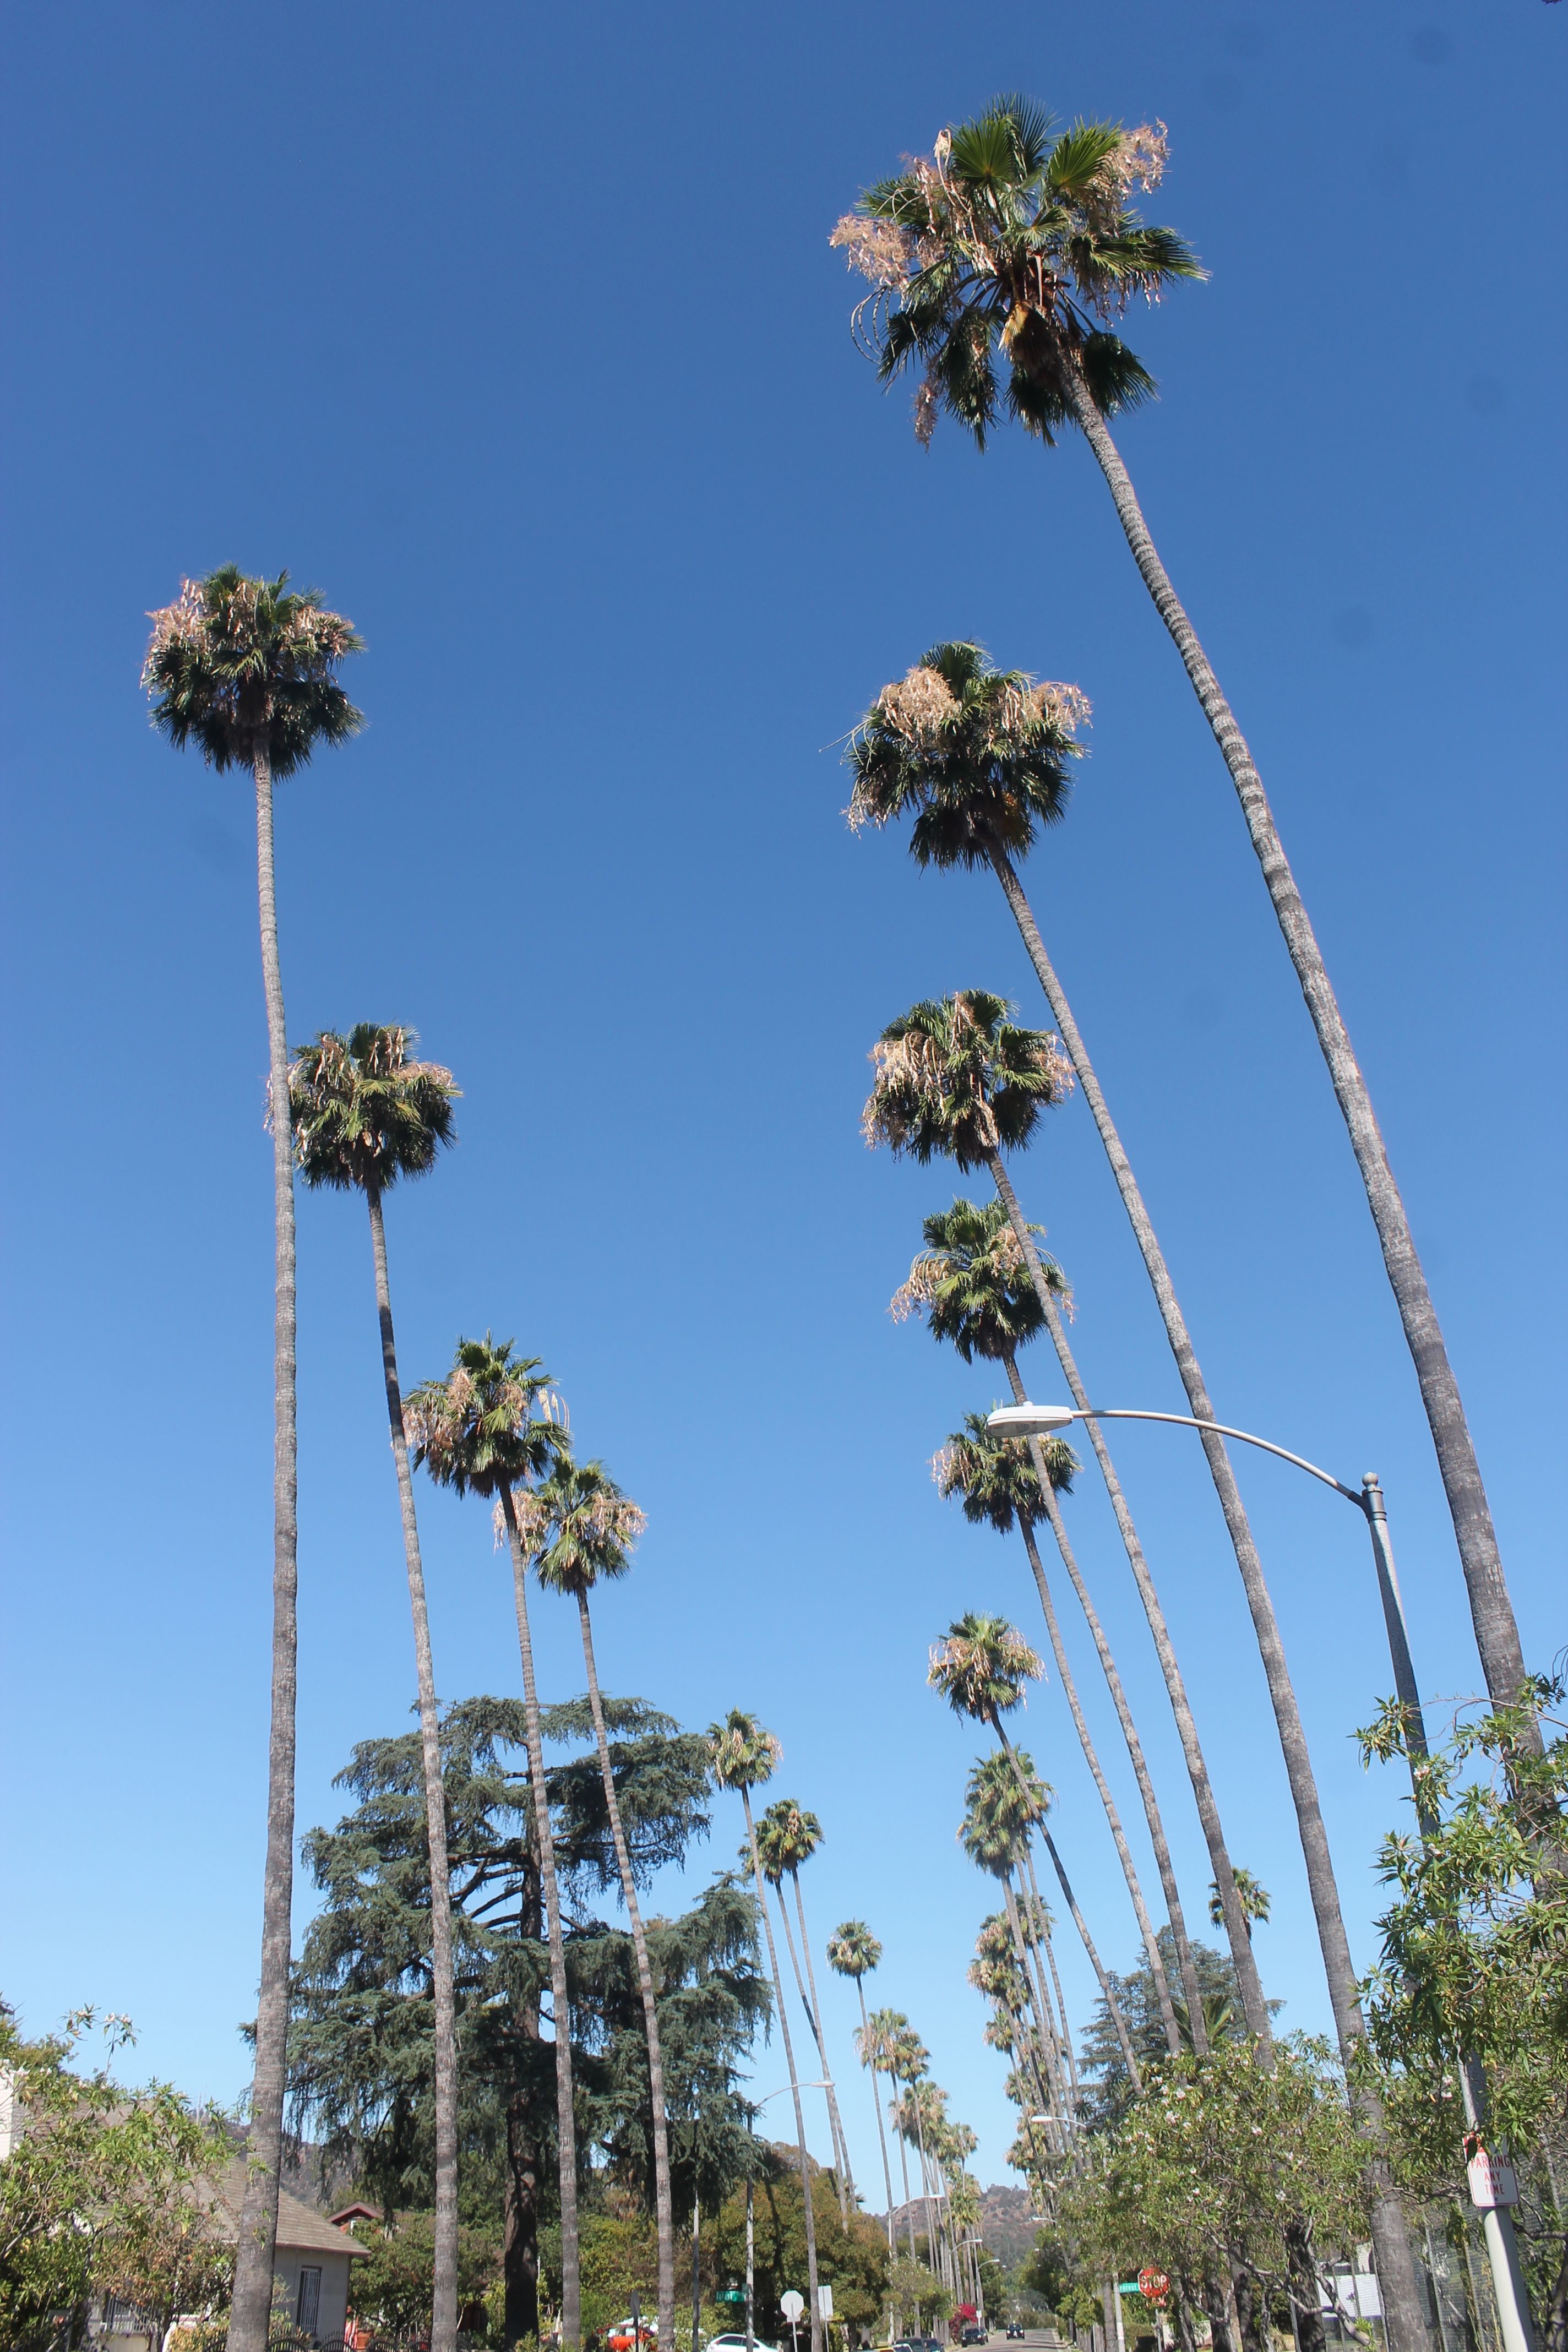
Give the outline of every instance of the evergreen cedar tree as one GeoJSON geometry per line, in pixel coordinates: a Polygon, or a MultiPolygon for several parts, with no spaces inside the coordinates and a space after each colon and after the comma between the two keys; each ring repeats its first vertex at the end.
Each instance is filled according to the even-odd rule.
{"type": "Polygon", "coordinates": [[[293,1856],[297,1622],[296,1254],[287,1033],[278,940],[273,840],[273,782],[297,774],[319,747],[344,743],[363,722],[338,680],[338,667],[363,643],[346,618],[327,610],[317,591],[290,592],[286,572],[272,581],[252,578],[228,564],[198,582],[185,581],[175,602],[156,612],[142,675],[153,724],[177,750],[194,746],[217,772],[248,768],[256,793],[258,915],[268,1042],[275,1225],[274,1541],[268,1801],[261,1956],[247,2176],[228,2340],[230,2352],[266,2352],[271,2305],[286,2074],[293,1856]]]}
{"type": "MultiPolygon", "coordinates": [[[[339,1780],[354,1802],[334,1829],[311,1832],[303,1854],[323,1899],[297,1968],[292,2035],[294,2122],[360,2166],[366,2192],[391,2210],[429,2208],[434,2180],[429,1880],[421,1738],[408,1735],[359,1744],[339,1780]]],[[[448,1706],[440,1723],[454,1889],[456,1979],[461,2065],[458,2112],[465,2214],[501,2217],[506,2343],[538,2335],[541,2232],[559,2219],[554,2062],[542,2025],[551,1972],[524,1705],[484,1696],[448,1706]]],[[[621,1883],[590,1706],[580,1700],[541,1710],[541,1735],[555,1748],[595,1744],[548,1767],[546,1783],[565,1919],[575,2083],[584,2142],[651,2207],[654,2193],[648,2054],[631,1938],[598,1916],[597,1899],[621,1883]]],[[[684,1916],[650,1926],[668,2097],[682,2119],[674,2147],[675,2194],[716,2203],[745,2172],[752,2147],[735,2079],[771,2010],[750,1896],[721,1875],[684,1916]]],[[[708,1832],[707,1743],[642,1701],[601,1698],[629,1865],[642,1884],[708,1832]]]]}

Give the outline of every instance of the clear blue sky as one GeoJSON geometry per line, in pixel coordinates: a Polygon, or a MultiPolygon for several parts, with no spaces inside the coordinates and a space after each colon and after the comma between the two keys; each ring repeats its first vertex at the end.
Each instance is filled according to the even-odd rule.
{"type": "MultiPolygon", "coordinates": [[[[1064,115],[1162,116],[1173,167],[1152,209],[1193,238],[1213,274],[1131,329],[1163,384],[1122,442],[1149,515],[1258,754],[1362,1054],[1456,1360],[1498,1521],[1529,1657],[1543,1666],[1568,1637],[1561,1560],[1563,10],[1538,0],[264,9],[73,3],[13,13],[8,36],[7,1026],[24,1074],[4,1176],[8,1237],[4,1988],[29,2024],[94,2000],[136,2020],[138,2063],[228,2097],[245,2080],[259,1921],[270,1532],[270,1163],[248,792],[151,735],[137,674],[148,608],[230,558],[319,583],[370,645],[352,678],[366,733],[279,794],[282,946],[291,1036],[363,1018],[411,1022],[464,1087],[461,1143],[388,1213],[404,1367],[411,1379],[490,1325],[544,1357],[598,1451],[649,1516],[637,1575],[599,1610],[610,1686],[703,1724],[733,1703],[757,1709],[785,1749],[781,1789],[820,1813],[827,1842],[807,1882],[817,1939],[847,1912],[887,1946],[881,1996],[908,2010],[1000,2178],[1008,2111],[963,1974],[985,1893],[953,1843],[973,1743],[923,1687],[927,1643],[965,1606],[1005,1607],[1038,1631],[1022,1551],[964,1528],[927,1473],[931,1452],[991,1387],[885,1306],[950,1192],[863,1150],[856,1125],[876,1030],[913,998],[956,984],[1042,1006],[1005,908],[984,879],[921,878],[900,839],[855,840],[836,745],[864,704],[943,635],[1093,697],[1092,757],[1028,884],[1163,1234],[1217,1404],[1352,1479],[1384,1475],[1425,1685],[1464,1694],[1478,1680],[1455,1549],[1349,1147],[1219,761],[1086,453],[942,430],[922,455],[903,390],[879,395],[847,332],[854,292],[826,233],[837,213],[995,89],[1019,86],[1064,115]]],[[[351,1201],[301,1202],[300,1827],[336,1818],[331,1784],[353,1740],[399,1728],[414,1690],[363,1214],[351,1201]]],[[[1154,1431],[1117,1442],[1194,1694],[1235,1852],[1276,1895],[1259,1935],[1287,2022],[1328,2021],[1286,1790],[1233,1562],[1194,1444],[1154,1431]]],[[[1238,1464],[1298,1676],[1359,1962],[1373,1958],[1378,1836],[1401,1817],[1393,1776],[1363,1777],[1349,1738],[1388,1683],[1363,1529],[1347,1507],[1293,1472],[1238,1464]]],[[[1101,1402],[1181,1402],[1143,1276],[1080,1101],[1016,1172],[1079,1291],[1076,1345],[1101,1402]]],[[[422,1497],[441,1691],[516,1687],[506,1580],[477,1509],[422,1497]]],[[[1071,1518],[1147,1732],[1192,1913],[1208,1872],[1145,1633],[1103,1499],[1087,1478],[1071,1518]]],[[[1059,1791],[1060,1832],[1104,1948],[1134,1960],[1132,1920],[1054,1681],[1024,1733],[1059,1791]]],[[[580,1688],[566,1614],[541,1607],[546,1692],[580,1688]]],[[[1136,1808],[1083,1635],[1083,1687],[1130,1820],[1136,1808]]],[[[862,2177],[876,2165],[862,2086],[845,2100],[862,2177]]],[[[729,1861],[740,1830],[726,1802],[695,1874],[729,1861]]]]}

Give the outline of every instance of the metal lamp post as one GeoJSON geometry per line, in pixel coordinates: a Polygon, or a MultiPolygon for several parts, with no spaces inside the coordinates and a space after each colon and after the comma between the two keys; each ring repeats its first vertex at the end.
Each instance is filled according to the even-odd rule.
{"type": "MultiPolygon", "coordinates": [[[[997,1409],[989,1415],[987,1425],[996,1435],[1037,1439],[1059,1433],[1075,1421],[1131,1419],[1208,1431],[1282,1458],[1341,1495],[1361,1510],[1369,1530],[1395,1684],[1412,1758],[1426,1756],[1428,1744],[1388,1532],[1386,1507],[1378,1475],[1365,1473],[1358,1491],[1298,1454],[1245,1430],[1183,1414],[1141,1409],[1077,1409],[1026,1402],[997,1409]]],[[[1487,2164],[1483,2148],[1471,2165],[1472,2200],[1479,2207],[1505,2352],[1534,2352],[1533,2333],[1510,2208],[1501,2195],[1518,2196],[1507,2167],[1487,2164]]],[[[1460,2055],[1458,2064],[1468,2142],[1479,2145],[1486,2113],[1485,2076],[1479,2060],[1460,2055]]],[[[1418,1822],[1424,1840],[1436,1831],[1436,1820],[1423,1797],[1420,1777],[1413,1768],[1412,1777],[1418,1822]]]]}

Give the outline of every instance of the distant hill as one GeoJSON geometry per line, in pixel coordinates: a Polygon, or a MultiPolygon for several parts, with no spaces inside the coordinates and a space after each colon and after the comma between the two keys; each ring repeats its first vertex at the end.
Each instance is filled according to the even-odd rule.
{"type": "MultiPolygon", "coordinates": [[[[1031,2210],[1027,2192],[1018,2188],[997,2185],[981,2191],[981,2234],[986,2249],[1005,2270],[1011,2270],[1032,2252],[1041,2222],[1031,2210]]],[[[912,2215],[916,2235],[924,2234],[925,2222],[924,2207],[919,2200],[895,2208],[895,2228],[901,2236],[908,2228],[908,2217],[912,2215]]]]}

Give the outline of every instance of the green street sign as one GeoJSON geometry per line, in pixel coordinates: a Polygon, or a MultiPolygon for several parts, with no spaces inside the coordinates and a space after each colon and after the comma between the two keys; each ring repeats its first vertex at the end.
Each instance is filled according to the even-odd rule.
{"type": "Polygon", "coordinates": [[[715,2300],[720,2303],[743,2305],[745,2301],[744,2290],[731,2288],[716,2294],[715,2300]]]}

